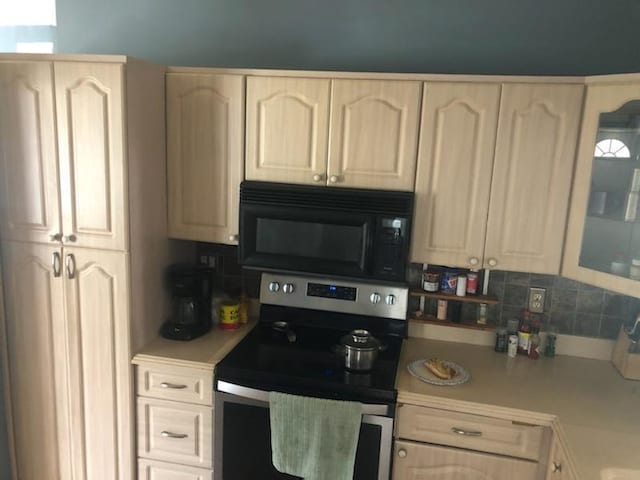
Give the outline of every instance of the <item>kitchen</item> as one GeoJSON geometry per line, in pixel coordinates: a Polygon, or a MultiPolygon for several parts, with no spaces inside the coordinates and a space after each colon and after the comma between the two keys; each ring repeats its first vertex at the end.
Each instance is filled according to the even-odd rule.
{"type": "MultiPolygon", "coordinates": [[[[577,288],[571,289],[566,289],[572,291],[572,294],[577,296],[579,293],[580,289],[576,287],[577,288]],[[573,290],[577,291],[575,292],[577,293],[573,293],[573,290]]],[[[173,62],[170,64],[179,65],[184,64],[184,62],[173,62]]],[[[506,291],[507,289],[507,282],[505,282],[503,287],[506,291]]],[[[239,275],[236,271],[235,276],[233,273],[232,276],[239,277],[239,275]]],[[[392,67],[387,70],[391,71],[395,71],[392,67]]],[[[509,290],[514,291],[512,290],[517,290],[519,289],[510,288],[509,290]]],[[[576,311],[574,309],[574,312],[572,312],[574,316],[576,315],[576,311]]],[[[574,328],[575,322],[573,322],[571,328],[574,328]]],[[[515,285],[515,283],[509,283],[509,285],[515,285]]],[[[567,312],[568,315],[571,316],[571,312],[567,312]]],[[[517,303],[515,300],[510,303],[517,303]]],[[[497,71],[500,68],[496,67],[495,67],[497,71]]],[[[349,70],[349,68],[345,68],[345,70],[349,70]]],[[[514,280],[514,282],[518,281],[520,280],[514,280]]],[[[62,26],[62,21],[61,23],[61,28],[62,26]]],[[[62,36],[61,39],[62,41],[62,36]]]]}

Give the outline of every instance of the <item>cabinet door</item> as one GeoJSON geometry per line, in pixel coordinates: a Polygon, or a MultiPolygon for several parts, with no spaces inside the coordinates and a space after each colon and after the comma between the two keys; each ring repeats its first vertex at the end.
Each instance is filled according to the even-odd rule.
{"type": "Polygon", "coordinates": [[[395,456],[393,470],[393,480],[533,480],[537,479],[537,463],[489,454],[476,453],[466,450],[455,449],[405,441],[395,441],[395,456]]]}
{"type": "Polygon", "coordinates": [[[129,305],[126,254],[78,248],[65,250],[64,255],[65,298],[68,323],[69,348],[72,367],[70,371],[71,402],[75,480],[111,479],[126,480],[133,478],[132,441],[132,398],[129,338],[129,305]]]}
{"type": "Polygon", "coordinates": [[[411,257],[412,262],[429,263],[475,268],[480,268],[483,258],[489,200],[500,95],[500,85],[453,83],[427,83],[424,87],[420,141],[416,179],[414,221],[411,257]]]}
{"type": "Polygon", "coordinates": [[[636,297],[640,296],[637,266],[633,266],[634,276],[630,267],[633,260],[640,261],[640,122],[640,82],[633,82],[597,84],[588,86],[576,165],[562,274],[573,279],[636,297]]]}
{"type": "Polygon", "coordinates": [[[320,79],[273,77],[247,77],[247,132],[246,179],[279,182],[305,184],[325,184],[327,155],[329,111],[330,79],[320,79]]]}
{"type": "Polygon", "coordinates": [[[514,84],[503,86],[486,240],[484,268],[555,274],[559,273],[578,129],[582,105],[583,85],[538,85],[514,84]]]}
{"type": "Polygon", "coordinates": [[[328,173],[329,185],[337,186],[387,189],[413,191],[414,186],[420,105],[421,83],[405,81],[349,80],[334,80],[332,88],[330,135],[331,140],[328,173]]]}
{"type": "Polygon", "coordinates": [[[63,280],[56,276],[60,266],[60,248],[27,243],[4,242],[2,246],[3,280],[5,291],[6,324],[5,329],[10,391],[11,420],[15,450],[16,468],[15,476],[21,480],[64,479],[71,478],[69,454],[68,405],[66,330],[63,300],[63,280]],[[52,265],[56,254],[56,268],[52,265]]]}
{"type": "Polygon", "coordinates": [[[68,63],[56,62],[54,66],[62,196],[63,228],[66,244],[107,249],[123,250],[127,248],[126,221],[127,202],[125,184],[123,96],[123,66],[118,64],[68,63]]]}
{"type": "Polygon", "coordinates": [[[0,63],[0,150],[0,163],[2,182],[0,190],[0,221],[1,235],[5,240],[28,241],[46,243],[51,241],[50,236],[61,233],[58,167],[55,129],[52,64],[48,62],[25,62],[21,63],[0,63]]]}
{"type": "Polygon", "coordinates": [[[242,76],[229,75],[179,74],[167,74],[167,126],[169,209],[169,235],[173,237],[217,243],[237,243],[239,206],[239,187],[243,173],[244,107],[244,80],[242,76]]]}

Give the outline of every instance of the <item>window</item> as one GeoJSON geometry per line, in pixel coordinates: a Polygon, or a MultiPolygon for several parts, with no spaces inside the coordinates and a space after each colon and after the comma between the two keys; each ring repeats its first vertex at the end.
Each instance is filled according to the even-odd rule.
{"type": "Polygon", "coordinates": [[[0,26],[56,26],[56,9],[55,0],[0,0],[0,26]]]}
{"type": "Polygon", "coordinates": [[[630,158],[630,151],[628,147],[621,141],[617,139],[610,138],[599,141],[596,145],[595,148],[594,156],[602,158],[603,157],[620,158],[630,158]]]}
{"type": "Polygon", "coordinates": [[[43,53],[52,53],[55,49],[56,26],[57,22],[56,15],[56,0],[0,0],[0,52],[43,53]]]}

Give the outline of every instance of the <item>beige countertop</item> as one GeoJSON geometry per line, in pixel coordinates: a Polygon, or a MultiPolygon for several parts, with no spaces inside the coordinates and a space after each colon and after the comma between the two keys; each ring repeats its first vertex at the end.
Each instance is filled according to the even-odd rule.
{"type": "Polygon", "coordinates": [[[567,448],[581,480],[600,480],[602,470],[609,468],[640,469],[640,383],[623,379],[610,362],[565,356],[558,356],[552,359],[542,357],[536,361],[523,357],[511,359],[505,354],[497,354],[489,347],[413,338],[404,342],[397,382],[398,402],[415,404],[530,422],[553,427],[567,448]],[[407,373],[406,365],[415,359],[437,357],[458,363],[469,371],[471,378],[467,384],[451,387],[428,385],[407,373]]]}
{"type": "Polygon", "coordinates": [[[171,340],[160,337],[148,344],[138,353],[134,356],[133,363],[138,364],[152,363],[212,370],[217,363],[236,345],[237,345],[256,324],[256,320],[250,320],[248,324],[242,325],[238,330],[222,330],[214,326],[211,331],[199,338],[189,341],[181,341],[171,340]]]}

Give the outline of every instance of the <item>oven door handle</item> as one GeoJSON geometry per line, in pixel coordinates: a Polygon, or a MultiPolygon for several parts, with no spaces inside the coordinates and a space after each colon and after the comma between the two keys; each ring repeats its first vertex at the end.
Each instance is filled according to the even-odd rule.
{"type": "MultiPolygon", "coordinates": [[[[269,392],[242,386],[223,381],[217,381],[217,390],[223,392],[240,397],[268,403],[269,401],[269,392]]],[[[362,415],[371,415],[384,416],[388,414],[388,406],[380,404],[362,404],[362,415]]]]}

